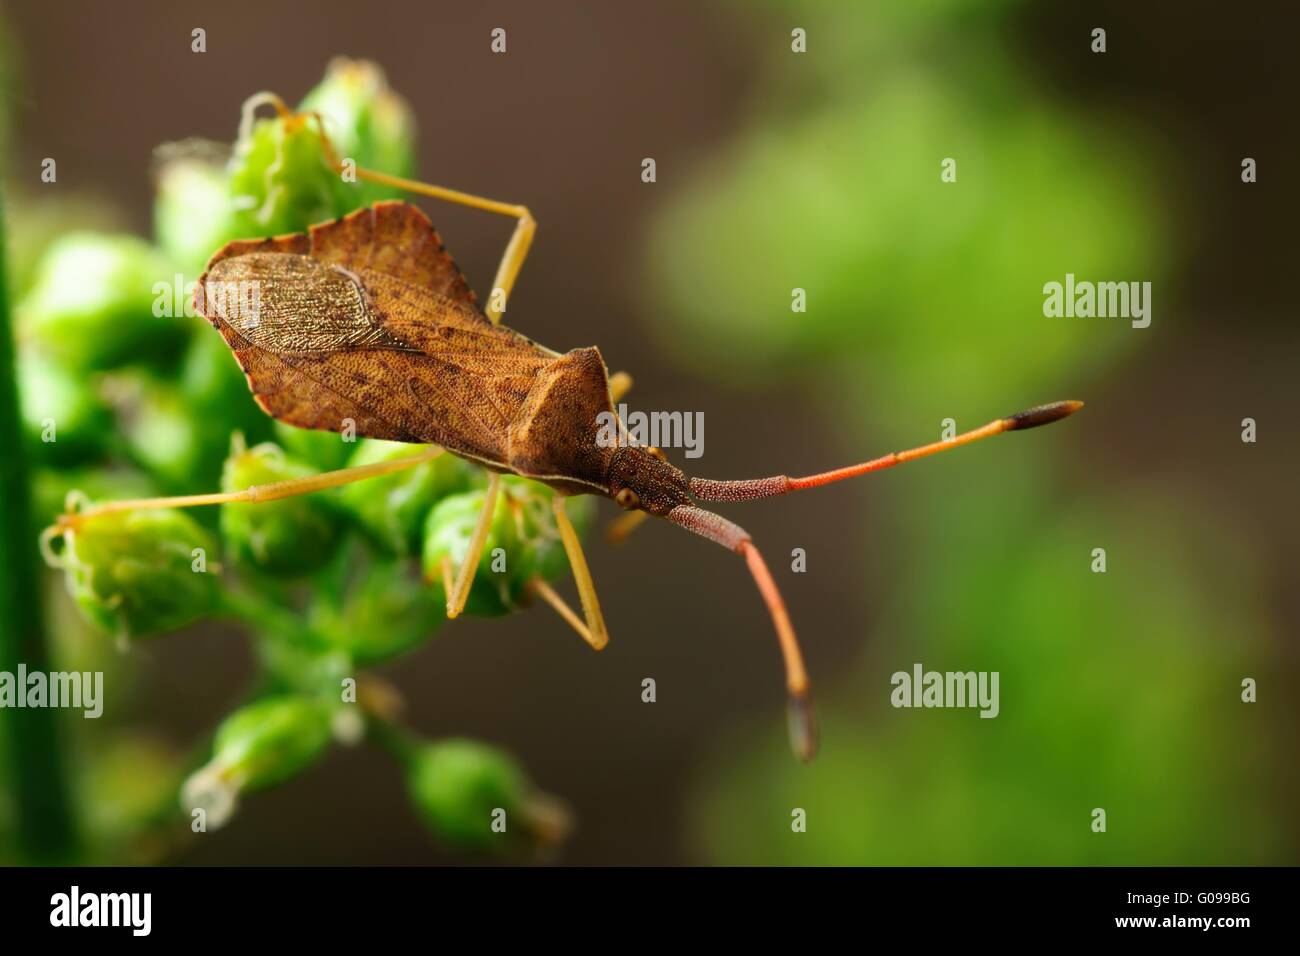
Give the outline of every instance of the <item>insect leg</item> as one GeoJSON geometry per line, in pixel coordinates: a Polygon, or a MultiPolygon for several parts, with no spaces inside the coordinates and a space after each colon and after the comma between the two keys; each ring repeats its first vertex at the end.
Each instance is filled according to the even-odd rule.
{"type": "Polygon", "coordinates": [[[441,571],[441,577],[444,588],[444,595],[449,595],[453,593],[455,576],[450,556],[444,556],[441,561],[440,565],[441,571]]]}
{"type": "MultiPolygon", "coordinates": [[[[515,218],[517,223],[499,264],[485,313],[493,325],[499,324],[512,288],[526,258],[534,236],[537,224],[526,206],[498,201],[468,193],[419,181],[393,176],[383,172],[355,167],[356,178],[481,210],[515,218]]],[[[325,156],[330,167],[337,173],[342,173],[344,169],[326,133],[319,114],[311,113],[316,119],[325,156]]]]}
{"type": "Polygon", "coordinates": [[[500,484],[500,475],[496,472],[489,472],[489,479],[482,510],[470,541],[468,550],[459,570],[452,590],[447,592],[447,617],[453,619],[459,616],[465,606],[495,513],[500,484]]]}
{"type": "Polygon", "coordinates": [[[805,762],[813,758],[817,749],[817,727],[811,697],[811,689],[800,646],[782,597],[761,554],[746,531],[726,518],[691,505],[679,505],[667,514],[669,520],[744,557],[756,585],[772,619],[784,663],[788,696],[788,723],[792,748],[797,757],[805,762]]]}
{"type": "Polygon", "coordinates": [[[633,384],[633,379],[628,373],[621,371],[609,377],[609,391],[611,400],[616,403],[629,392],[633,384]]]}
{"type": "MultiPolygon", "coordinates": [[[[526,206],[495,200],[456,190],[360,167],[354,167],[357,178],[426,196],[514,218],[518,221],[499,264],[485,313],[493,325],[499,324],[512,288],[526,258],[538,225],[526,206]]],[[[345,167],[338,157],[319,113],[293,114],[280,97],[264,92],[246,101],[243,125],[251,124],[252,111],[264,103],[270,103],[284,119],[304,122],[310,117],[315,119],[326,162],[335,173],[342,173],[345,167]]]]}
{"type": "Polygon", "coordinates": [[[539,596],[547,603],[594,649],[600,649],[590,630],[564,599],[540,577],[534,577],[528,581],[527,586],[529,591],[539,596]]]}
{"type": "Polygon", "coordinates": [[[606,540],[611,544],[620,544],[625,541],[630,534],[643,524],[649,516],[648,512],[641,510],[636,510],[627,512],[610,522],[605,531],[606,540]]]}
{"type": "Polygon", "coordinates": [[[588,641],[594,649],[601,650],[608,642],[609,637],[591,575],[578,537],[565,509],[564,497],[557,493],[552,498],[554,514],[578,590],[589,634],[588,641]]]}
{"type": "Polygon", "coordinates": [[[104,502],[77,512],[70,512],[60,516],[54,528],[58,530],[77,527],[97,516],[110,513],[151,509],[191,507],[232,503],[262,503],[315,492],[411,468],[432,460],[445,452],[441,447],[430,446],[424,451],[410,457],[357,466],[250,487],[238,491],[182,496],[135,499],[104,502]]]}

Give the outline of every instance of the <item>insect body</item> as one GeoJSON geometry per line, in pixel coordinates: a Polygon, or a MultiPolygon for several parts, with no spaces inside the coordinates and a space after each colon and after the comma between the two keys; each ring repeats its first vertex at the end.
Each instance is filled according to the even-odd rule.
{"type": "Polygon", "coordinates": [[[582,348],[560,355],[487,318],[423,212],[404,202],[383,202],[302,234],[254,242],[234,242],[215,255],[196,289],[196,305],[225,338],[247,376],[256,399],[269,414],[294,426],[338,431],[348,422],[364,437],[433,444],[492,469],[542,481],[566,493],[607,492],[612,448],[601,448],[594,441],[598,414],[612,412],[607,370],[597,348],[582,348]],[[251,287],[257,295],[235,295],[233,290],[251,287]]]}
{"type": "MultiPolygon", "coordinates": [[[[455,581],[444,566],[449,617],[463,609],[495,509],[500,474],[511,472],[554,488],[553,509],[582,603],[582,620],[550,589],[539,591],[594,648],[609,640],[586,560],[564,507],[565,496],[598,493],[635,515],[662,517],[744,557],[772,618],[784,658],[794,750],[804,760],[815,753],[816,734],[803,658],[780,592],[749,534],[729,520],[699,506],[698,501],[740,502],[810,488],[893,466],[1007,431],[1044,425],[1077,411],[1082,402],[1059,402],[998,420],[951,439],[800,479],[781,475],[739,482],[689,478],[655,449],[620,441],[613,447],[597,438],[630,380],[610,374],[594,346],[557,354],[500,324],[501,311],[532,239],[535,224],[527,209],[358,168],[357,177],[515,217],[519,221],[499,268],[489,309],[483,310],[426,216],[408,203],[388,200],[299,234],[230,243],[214,255],[196,289],[196,307],[224,337],[246,375],[253,393],[263,410],[287,424],[431,446],[424,454],[235,492],[104,504],[63,518],[58,528],[69,529],[103,511],[270,500],[336,486],[419,464],[445,451],[486,467],[490,475],[482,513],[455,581]]],[[[326,161],[340,168],[322,132],[326,161]]]]}

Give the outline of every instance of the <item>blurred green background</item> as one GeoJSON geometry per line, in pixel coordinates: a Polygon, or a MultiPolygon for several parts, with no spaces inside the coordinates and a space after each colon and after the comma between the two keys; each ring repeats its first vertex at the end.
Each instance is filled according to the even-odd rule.
{"type": "MultiPolygon", "coordinates": [[[[1293,185],[1281,167],[1299,144],[1286,112],[1296,73],[1279,25],[1152,5],[944,2],[493,6],[383,3],[302,13],[265,9],[6,5],[3,43],[12,299],[40,286],[36,260],[71,230],[131,231],[205,258],[213,217],[199,208],[154,221],[158,144],[194,136],[231,142],[243,98],[268,88],[297,103],[336,53],[374,58],[411,106],[423,179],[529,205],[541,225],[506,321],[557,350],[598,343],[610,365],[635,375],[632,408],[704,411],[708,440],[692,470],[715,478],[807,473],[938,438],[944,418],[964,429],[1037,402],[1081,397],[1089,407],[1069,422],[809,494],[725,509],[764,546],[805,644],[824,726],[821,757],[800,767],[786,749],[778,664],[763,611],[735,558],[662,525],[648,526],[620,549],[591,536],[589,551],[613,641],[594,656],[543,608],[499,619],[462,619],[381,672],[408,698],[407,722],[432,737],[471,736],[503,745],[570,806],[577,826],[559,860],[576,863],[987,864],[1295,863],[1296,598],[1289,552],[1297,530],[1293,185]],[[1153,283],[1153,324],[1042,317],[1042,286],[1067,274],[1153,283]],[[890,675],[919,661],[929,669],[999,671],[1001,714],[890,708],[890,675]],[[58,184],[39,182],[43,157],[58,158],[58,184]],[[490,53],[489,30],[507,28],[508,53],[490,53]],[[1240,182],[1244,156],[1259,160],[1260,182],[1240,182]],[[807,550],[807,573],[789,572],[790,549],[807,550]],[[1240,441],[1242,418],[1259,422],[1258,443],[1240,441]],[[1244,677],[1259,681],[1258,703],[1240,701],[1244,677]],[[208,52],[190,52],[193,27],[207,29],[208,52]],[[1095,26],[1107,28],[1107,53],[1089,51],[1095,26]],[[641,702],[642,678],[656,679],[658,702],[641,702]],[[807,833],[790,831],[794,807],[807,810],[807,833]],[[656,159],[657,182],[641,182],[642,158],[656,159]],[[1107,833],[1091,832],[1094,807],[1107,810],[1107,833]],[[807,312],[791,313],[794,287],[807,290],[807,312]],[[807,31],[807,53],[791,52],[793,28],[807,31]],[[957,160],[957,182],[940,182],[944,158],[957,160]],[[1094,548],[1107,550],[1107,573],[1092,573],[1094,548]]],[[[174,794],[182,769],[257,670],[238,628],[209,623],[123,653],[78,623],[51,577],[48,630],[62,666],[106,669],[111,694],[101,722],[62,719],[76,814],[100,858],[206,863],[373,863],[479,859],[429,845],[390,765],[370,749],[335,749],[309,772],[247,801],[223,831],[175,841],[174,794]]],[[[231,408],[229,393],[203,391],[202,354],[219,341],[196,319],[197,330],[145,329],[153,363],[65,393],[91,440],[146,455],[162,428],[191,441],[190,458],[149,463],[178,492],[206,471],[216,487],[227,435],[204,436],[187,400],[151,383],[169,378],[231,408]],[[102,406],[114,400],[140,410],[123,430],[102,406]]],[[[482,296],[509,228],[485,215],[422,203],[482,296]]],[[[86,476],[55,460],[40,463],[38,512],[86,476]]],[[[89,358],[66,354],[27,374],[24,389],[47,403],[69,365],[89,358]]],[[[13,812],[0,785],[0,835],[13,812]]],[[[108,333],[77,345],[121,345],[108,333]]]]}

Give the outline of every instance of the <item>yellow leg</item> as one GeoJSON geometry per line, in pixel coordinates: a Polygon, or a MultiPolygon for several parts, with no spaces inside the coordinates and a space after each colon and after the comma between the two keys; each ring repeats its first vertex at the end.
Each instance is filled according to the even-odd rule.
{"type": "Polygon", "coordinates": [[[565,509],[564,497],[557,493],[552,497],[554,514],[574,577],[583,609],[588,633],[584,636],[595,650],[601,650],[607,645],[609,638],[591,575],[578,537],[565,509]]]}
{"type": "MultiPolygon", "coordinates": [[[[611,403],[616,404],[630,391],[633,383],[632,377],[628,373],[620,371],[608,378],[607,385],[611,403]]],[[[620,439],[630,441],[626,425],[621,416],[616,409],[616,418],[618,422],[620,439]]]]}
{"type": "Polygon", "coordinates": [[[611,376],[608,381],[610,397],[615,404],[629,392],[633,384],[633,379],[628,373],[620,371],[611,376]]]}
{"type": "MultiPolygon", "coordinates": [[[[485,312],[492,324],[499,324],[511,291],[529,251],[536,229],[537,223],[526,206],[501,202],[438,186],[357,167],[355,171],[358,178],[450,202],[517,218],[517,223],[499,264],[485,312]]],[[[342,170],[342,165],[331,158],[331,164],[337,172],[342,170]]]]}
{"type": "Polygon", "coordinates": [[[607,541],[612,544],[622,544],[630,534],[643,524],[645,520],[649,517],[649,513],[642,510],[636,510],[627,512],[610,522],[606,529],[605,536],[607,541]]]}
{"type": "Polygon", "coordinates": [[[548,604],[594,649],[599,650],[604,645],[598,645],[590,630],[564,599],[539,576],[529,581],[527,587],[533,593],[539,596],[548,604]]]}
{"type": "Polygon", "coordinates": [[[358,466],[255,486],[238,491],[182,496],[135,499],[105,502],[78,512],[72,512],[59,516],[55,530],[74,528],[100,515],[128,511],[167,508],[179,508],[232,503],[261,503],[315,492],[411,468],[432,460],[445,452],[441,447],[429,446],[426,450],[410,457],[358,466]]]}
{"type": "MultiPolygon", "coordinates": [[[[485,311],[492,324],[499,324],[509,296],[529,251],[538,224],[526,206],[494,200],[457,190],[395,176],[383,172],[356,167],[355,174],[360,179],[481,210],[515,218],[517,223],[499,264],[485,311]]],[[[319,113],[310,113],[315,117],[326,159],[336,173],[344,169],[329,139],[319,113]]],[[[294,116],[278,98],[261,100],[273,104],[285,119],[306,119],[294,116]]]]}
{"type": "Polygon", "coordinates": [[[489,480],[482,510],[470,541],[469,548],[457,575],[453,588],[447,594],[447,617],[454,619],[461,613],[467,600],[495,513],[497,499],[500,487],[500,475],[496,472],[489,472],[489,480]]]}
{"type": "Polygon", "coordinates": [[[448,596],[452,594],[454,590],[455,573],[450,556],[444,556],[441,560],[440,564],[442,580],[444,588],[444,595],[448,596]]]}

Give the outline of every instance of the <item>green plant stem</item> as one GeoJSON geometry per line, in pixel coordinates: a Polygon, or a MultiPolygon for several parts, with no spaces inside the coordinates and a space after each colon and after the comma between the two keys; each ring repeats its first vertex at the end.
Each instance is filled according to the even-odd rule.
{"type": "Polygon", "coordinates": [[[282,605],[267,599],[251,589],[232,583],[223,590],[220,600],[220,613],[248,625],[257,633],[269,633],[283,640],[298,640],[305,628],[300,615],[288,610],[282,605]]]}
{"type": "MultiPolygon", "coordinates": [[[[0,194],[0,448],[0,501],[4,501],[5,519],[0,524],[0,670],[16,674],[19,663],[25,663],[29,671],[49,671],[50,656],[44,634],[36,532],[32,520],[29,478],[24,439],[21,429],[6,275],[4,200],[0,194]]],[[[8,754],[18,830],[16,844],[26,862],[49,864],[72,862],[79,848],[56,712],[47,708],[7,709],[0,714],[8,740],[8,754]]]]}
{"type": "Polygon", "coordinates": [[[367,734],[370,739],[389,752],[400,764],[409,765],[425,741],[419,736],[396,722],[372,713],[367,715],[367,734]]]}

